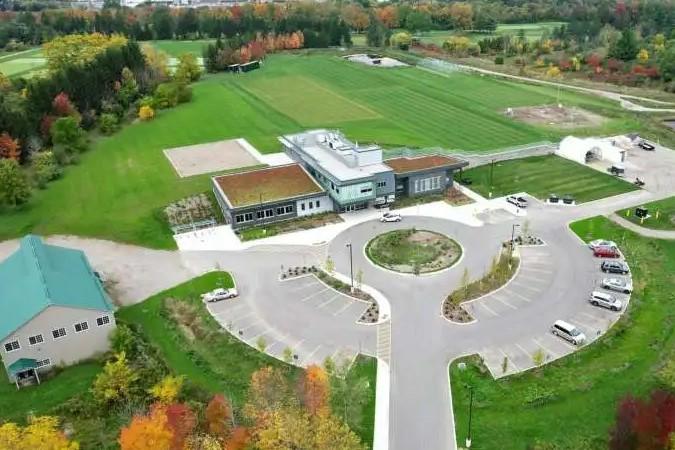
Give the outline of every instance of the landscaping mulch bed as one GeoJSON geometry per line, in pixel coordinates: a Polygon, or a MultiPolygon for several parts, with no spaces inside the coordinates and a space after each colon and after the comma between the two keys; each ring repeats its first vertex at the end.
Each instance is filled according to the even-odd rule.
{"type": "Polygon", "coordinates": [[[366,247],[366,254],[375,264],[397,272],[418,274],[434,272],[452,266],[461,256],[461,248],[457,242],[442,234],[425,230],[418,230],[414,229],[396,230],[382,234],[371,240],[366,247]]]}
{"type": "Polygon", "coordinates": [[[336,213],[329,212],[275,223],[245,229],[239,232],[239,236],[242,241],[246,241],[270,237],[276,235],[290,232],[315,228],[330,224],[343,222],[342,218],[336,213]]]}

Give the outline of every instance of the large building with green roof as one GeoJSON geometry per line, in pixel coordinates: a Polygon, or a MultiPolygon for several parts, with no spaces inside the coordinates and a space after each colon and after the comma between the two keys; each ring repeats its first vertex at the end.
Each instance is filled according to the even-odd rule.
{"type": "Polygon", "coordinates": [[[56,365],[68,365],[106,351],[109,347],[109,336],[115,327],[113,305],[104,290],[101,282],[82,251],[46,244],[37,236],[29,235],[21,239],[19,249],[0,264],[0,336],[2,360],[11,382],[16,382],[56,365]]]}

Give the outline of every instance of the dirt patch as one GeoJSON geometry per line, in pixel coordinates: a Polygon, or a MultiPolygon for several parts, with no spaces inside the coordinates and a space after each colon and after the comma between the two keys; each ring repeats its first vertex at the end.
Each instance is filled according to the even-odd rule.
{"type": "Polygon", "coordinates": [[[601,125],[606,122],[606,118],[597,114],[575,107],[559,107],[556,105],[545,105],[541,106],[510,108],[503,112],[508,116],[526,123],[537,125],[544,125],[553,126],[559,128],[577,128],[596,127],[601,125]]]}
{"type": "Polygon", "coordinates": [[[663,121],[664,125],[665,125],[675,131],[675,119],[671,119],[663,121]]]}
{"type": "Polygon", "coordinates": [[[262,164],[246,147],[250,145],[243,139],[235,139],[173,148],[164,150],[165,155],[181,178],[197,175],[254,166],[262,164]]]}

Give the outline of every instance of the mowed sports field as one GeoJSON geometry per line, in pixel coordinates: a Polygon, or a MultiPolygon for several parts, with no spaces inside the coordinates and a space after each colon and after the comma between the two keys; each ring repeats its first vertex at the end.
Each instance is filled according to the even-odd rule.
{"type": "MultiPolygon", "coordinates": [[[[109,239],[158,248],[172,248],[176,245],[161,218],[161,211],[167,204],[191,194],[211,190],[208,174],[180,179],[162,151],[168,148],[243,137],[262,152],[280,152],[277,136],[314,127],[340,128],[358,142],[377,142],[386,146],[443,147],[479,151],[542,140],[549,131],[511,121],[499,112],[504,106],[550,103],[555,93],[545,89],[459,74],[446,77],[412,68],[390,70],[356,65],[335,56],[275,55],[268,58],[262,70],[240,75],[227,74],[209,75],[193,87],[193,101],[170,110],[160,111],[153,121],[126,125],[113,136],[95,138],[91,150],[83,154],[79,164],[67,168],[62,178],[35,192],[29,203],[20,209],[0,211],[0,240],[20,236],[28,232],[43,234],[71,234],[109,239]]],[[[579,97],[576,101],[599,107],[608,106],[595,98],[579,97]]],[[[625,127],[623,119],[609,121],[625,127]]]]}

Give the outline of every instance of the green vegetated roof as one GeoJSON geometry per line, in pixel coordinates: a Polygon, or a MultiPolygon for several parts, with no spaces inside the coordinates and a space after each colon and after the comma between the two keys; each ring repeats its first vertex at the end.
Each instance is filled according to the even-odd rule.
{"type": "Polygon", "coordinates": [[[44,244],[39,236],[29,235],[21,239],[19,249],[0,264],[0,339],[6,337],[49,306],[56,306],[111,311],[112,305],[82,251],[44,244]]]}

